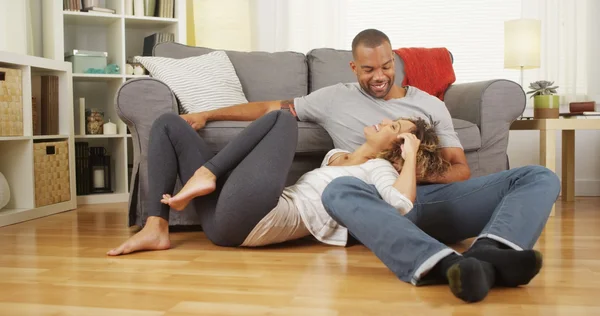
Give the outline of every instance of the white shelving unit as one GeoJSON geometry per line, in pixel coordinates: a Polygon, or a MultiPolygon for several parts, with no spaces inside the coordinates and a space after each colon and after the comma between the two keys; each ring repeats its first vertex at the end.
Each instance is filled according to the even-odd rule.
{"type": "Polygon", "coordinates": [[[8,225],[74,209],[77,207],[76,201],[74,140],[72,95],[72,87],[71,64],[65,62],[7,52],[0,51],[0,67],[22,70],[23,136],[0,136],[0,171],[7,179],[11,193],[10,203],[4,208],[0,210],[0,226],[8,225]],[[69,157],[70,200],[46,206],[35,207],[34,145],[34,141],[43,140],[64,140],[68,139],[69,157]],[[33,135],[33,123],[32,96],[41,95],[39,82],[42,75],[56,75],[59,79],[59,135],[33,135]]]}
{"type": "Polygon", "coordinates": [[[43,0],[42,5],[44,37],[44,57],[63,61],[65,53],[74,49],[108,52],[108,64],[118,64],[121,74],[89,74],[73,73],[73,81],[72,108],[75,142],[88,142],[89,146],[104,146],[111,156],[112,182],[112,193],[84,195],[77,198],[78,204],[87,204],[121,202],[127,201],[130,189],[129,166],[133,161],[132,141],[126,126],[116,114],[114,103],[116,94],[121,85],[131,79],[146,76],[125,75],[126,61],[128,57],[142,55],[144,38],[156,32],[166,32],[175,34],[175,42],[186,44],[186,0],[175,0],[174,18],[166,18],[124,15],[125,5],[123,0],[110,0],[100,1],[102,6],[116,10],[116,14],[63,11],[63,0],[43,0]],[[104,120],[117,124],[117,135],[82,135],[80,131],[79,98],[85,98],[85,107],[98,109],[104,111],[104,120]]]}

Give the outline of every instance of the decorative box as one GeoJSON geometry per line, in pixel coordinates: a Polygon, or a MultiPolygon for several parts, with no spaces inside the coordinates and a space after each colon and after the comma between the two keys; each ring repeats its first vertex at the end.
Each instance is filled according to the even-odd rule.
{"type": "Polygon", "coordinates": [[[0,68],[0,136],[23,136],[23,113],[22,90],[22,73],[20,69],[0,68]]]}
{"type": "Polygon", "coordinates": [[[107,61],[108,53],[106,52],[79,50],[75,50],[65,53],[65,61],[72,63],[73,70],[71,71],[74,73],[105,73],[105,69],[107,65],[107,61]]]}
{"type": "Polygon", "coordinates": [[[34,148],[34,167],[35,189],[35,206],[39,207],[67,201],[71,199],[70,190],[69,157],[68,140],[62,140],[60,141],[37,141],[33,144],[34,148]]]}

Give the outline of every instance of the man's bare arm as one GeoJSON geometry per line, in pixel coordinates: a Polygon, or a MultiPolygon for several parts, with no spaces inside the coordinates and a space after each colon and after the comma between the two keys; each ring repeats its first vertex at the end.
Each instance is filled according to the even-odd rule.
{"type": "Polygon", "coordinates": [[[464,151],[460,148],[442,148],[441,152],[444,159],[450,163],[451,165],[448,171],[443,175],[439,177],[434,178],[430,177],[426,177],[425,179],[417,179],[419,183],[449,183],[467,180],[470,178],[470,171],[464,151]]]}
{"type": "Polygon", "coordinates": [[[226,107],[209,111],[181,115],[181,117],[189,123],[193,128],[197,130],[204,127],[207,122],[214,121],[253,121],[270,112],[281,109],[288,109],[295,115],[293,100],[279,100],[275,101],[253,102],[226,107]]]}

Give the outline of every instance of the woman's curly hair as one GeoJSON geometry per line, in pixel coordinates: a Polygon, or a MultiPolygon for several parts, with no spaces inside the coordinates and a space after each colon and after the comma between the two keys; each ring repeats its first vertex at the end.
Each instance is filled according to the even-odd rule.
{"type": "MultiPolygon", "coordinates": [[[[443,159],[439,145],[439,139],[435,131],[434,127],[421,118],[402,118],[400,119],[411,121],[416,127],[411,131],[421,142],[417,154],[416,169],[419,177],[437,177],[443,175],[448,169],[450,164],[443,159]]],[[[399,139],[393,142],[390,148],[379,153],[376,158],[385,159],[392,163],[399,172],[404,162],[401,146],[405,139],[399,139]]]]}

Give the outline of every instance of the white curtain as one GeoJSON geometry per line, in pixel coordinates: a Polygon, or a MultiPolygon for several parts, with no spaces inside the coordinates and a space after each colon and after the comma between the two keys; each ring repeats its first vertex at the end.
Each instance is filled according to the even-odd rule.
{"type": "Polygon", "coordinates": [[[252,44],[253,50],[273,52],[278,51],[293,51],[305,53],[312,49],[322,47],[339,48],[344,46],[345,34],[344,28],[345,24],[345,11],[347,0],[251,0],[253,32],[252,44]]]}
{"type": "Polygon", "coordinates": [[[454,55],[453,65],[456,76],[456,83],[481,81],[501,78],[518,81],[519,71],[504,69],[504,21],[519,18],[521,14],[521,0],[423,0],[419,1],[407,0],[371,0],[367,1],[357,0],[350,0],[347,10],[348,20],[346,43],[349,46],[354,36],[363,29],[376,28],[386,33],[391,40],[393,48],[412,47],[445,47],[454,55]]]}
{"type": "Polygon", "coordinates": [[[597,34],[600,29],[600,0],[458,0],[450,2],[446,0],[425,0],[418,2],[407,0],[251,0],[252,50],[273,51],[296,51],[306,53],[313,48],[326,47],[341,49],[350,49],[351,40],[358,31],[367,28],[379,28],[390,37],[394,48],[407,47],[447,47],[455,56],[454,66],[458,83],[503,78],[518,82],[519,71],[503,68],[504,37],[503,33],[504,21],[519,18],[536,18],[542,20],[542,52],[540,68],[524,71],[524,87],[527,92],[530,81],[549,80],[560,86],[558,90],[563,106],[574,100],[594,99],[600,103],[600,59],[596,57],[600,51],[600,41],[597,34]]]}
{"type": "Polygon", "coordinates": [[[598,41],[597,29],[593,30],[591,21],[598,18],[597,8],[593,11],[594,0],[522,0],[522,15],[526,18],[535,18],[541,20],[542,25],[541,52],[541,65],[539,69],[526,71],[524,77],[524,89],[528,91],[529,82],[540,80],[554,81],[559,86],[558,93],[561,97],[561,104],[566,105],[570,102],[587,100],[590,81],[589,73],[592,68],[590,54],[597,55],[597,52],[592,52],[591,47],[593,41],[598,41]]]}
{"type": "Polygon", "coordinates": [[[314,48],[327,47],[350,50],[352,40],[357,33],[364,29],[371,28],[380,29],[390,37],[393,48],[410,47],[446,47],[455,55],[454,66],[457,77],[457,83],[478,81],[499,78],[518,80],[519,72],[512,70],[504,70],[503,65],[503,24],[505,20],[518,18],[521,13],[521,0],[459,0],[451,2],[444,0],[424,0],[419,2],[405,0],[254,0],[253,14],[254,18],[253,45],[254,50],[275,51],[293,50],[305,53],[314,48]]]}

